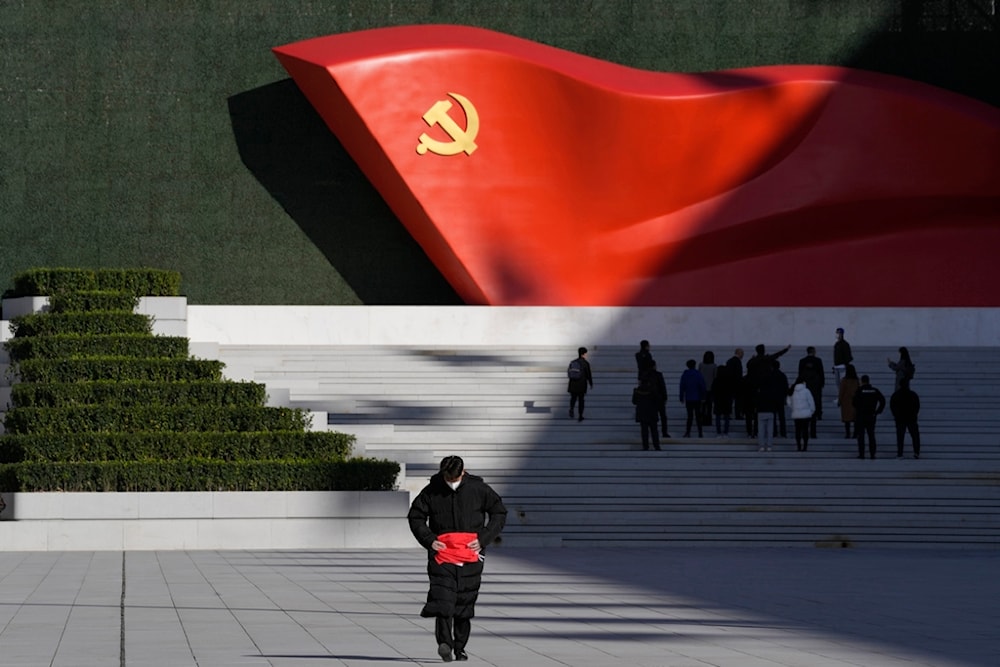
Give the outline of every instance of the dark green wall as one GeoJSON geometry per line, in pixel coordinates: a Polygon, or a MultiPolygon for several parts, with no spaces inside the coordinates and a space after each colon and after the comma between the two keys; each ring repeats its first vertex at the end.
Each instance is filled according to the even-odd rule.
{"type": "Polygon", "coordinates": [[[450,304],[457,298],[312,111],[271,54],[270,47],[315,36],[382,26],[421,23],[464,23],[502,31],[607,60],[650,70],[697,71],[787,63],[839,64],[883,71],[926,81],[1000,105],[996,17],[983,13],[989,2],[961,0],[952,3],[891,0],[521,0],[375,0],[293,2],[253,0],[180,1],[28,0],[0,3],[0,278],[37,266],[149,266],[182,271],[184,291],[193,303],[450,304]]]}

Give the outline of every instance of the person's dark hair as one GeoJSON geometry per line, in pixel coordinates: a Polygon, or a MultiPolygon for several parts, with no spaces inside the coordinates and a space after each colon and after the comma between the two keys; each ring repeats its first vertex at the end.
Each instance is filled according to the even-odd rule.
{"type": "Polygon", "coordinates": [[[578,356],[582,356],[588,352],[587,348],[585,347],[579,347],[578,350],[578,356]]]}
{"type": "Polygon", "coordinates": [[[816,350],[816,348],[812,346],[808,346],[807,349],[807,355],[811,355],[815,354],[816,350]]]}
{"type": "Polygon", "coordinates": [[[458,456],[447,456],[440,462],[440,471],[446,479],[454,479],[460,476],[464,471],[464,462],[462,458],[458,456]]]}
{"type": "Polygon", "coordinates": [[[776,359],[772,361],[772,368],[775,370],[779,370],[781,366],[779,361],[776,359]]]}
{"type": "Polygon", "coordinates": [[[648,340],[644,339],[640,341],[640,349],[644,350],[649,348],[650,344],[648,340]]]}
{"type": "Polygon", "coordinates": [[[869,384],[870,380],[869,375],[865,374],[860,377],[861,384],[869,384]]]}
{"type": "Polygon", "coordinates": [[[758,344],[755,348],[756,353],[761,355],[765,354],[766,349],[764,344],[758,344]]]}
{"type": "Polygon", "coordinates": [[[907,347],[904,346],[899,348],[900,359],[905,362],[912,363],[909,352],[907,347]]]}
{"type": "Polygon", "coordinates": [[[900,381],[900,389],[903,390],[908,390],[910,387],[910,379],[906,378],[905,378],[900,381]]]}
{"type": "Polygon", "coordinates": [[[686,367],[689,369],[693,369],[696,367],[697,363],[694,359],[689,359],[686,363],[686,367]]]}
{"type": "Polygon", "coordinates": [[[848,364],[847,363],[844,378],[857,379],[858,377],[856,369],[853,364],[848,364]]]}
{"type": "Polygon", "coordinates": [[[703,359],[703,364],[710,364],[715,363],[715,357],[713,351],[709,350],[704,352],[703,359]]]}

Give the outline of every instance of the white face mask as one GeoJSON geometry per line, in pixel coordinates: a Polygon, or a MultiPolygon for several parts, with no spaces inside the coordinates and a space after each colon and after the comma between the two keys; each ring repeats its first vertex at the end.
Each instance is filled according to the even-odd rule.
{"type": "Polygon", "coordinates": [[[457,489],[461,483],[461,479],[458,480],[453,482],[446,482],[447,485],[453,490],[457,490],[457,489]]]}

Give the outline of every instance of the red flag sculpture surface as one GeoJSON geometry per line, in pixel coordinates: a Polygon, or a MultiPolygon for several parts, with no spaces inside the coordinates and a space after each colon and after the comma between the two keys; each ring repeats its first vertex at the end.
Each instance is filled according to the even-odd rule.
{"type": "Polygon", "coordinates": [[[906,79],[835,67],[774,66],[701,74],[656,73],[636,70],[486,30],[459,26],[426,25],[379,29],[317,38],[275,48],[279,61],[445,277],[469,304],[587,306],[998,306],[1000,296],[1000,108],[906,79]]]}

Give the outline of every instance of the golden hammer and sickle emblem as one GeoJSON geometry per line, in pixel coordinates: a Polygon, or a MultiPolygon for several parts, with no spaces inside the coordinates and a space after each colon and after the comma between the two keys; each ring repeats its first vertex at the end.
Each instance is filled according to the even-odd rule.
{"type": "Polygon", "coordinates": [[[417,154],[424,155],[429,151],[439,155],[446,156],[455,155],[462,152],[471,155],[477,148],[475,141],[479,128],[479,120],[477,111],[471,102],[462,95],[455,93],[447,93],[462,106],[468,126],[463,130],[448,113],[453,106],[450,100],[438,100],[423,116],[423,120],[430,126],[438,125],[452,138],[451,142],[438,141],[423,133],[419,136],[419,143],[416,148],[417,154]]]}

